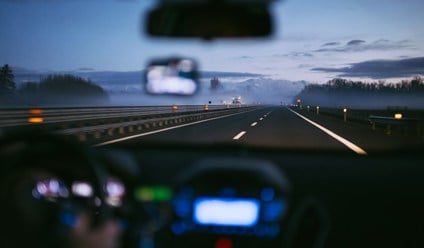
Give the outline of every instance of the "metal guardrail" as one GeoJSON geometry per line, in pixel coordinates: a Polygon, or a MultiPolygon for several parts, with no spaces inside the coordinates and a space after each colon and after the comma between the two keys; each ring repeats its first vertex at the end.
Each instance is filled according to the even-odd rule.
{"type": "MultiPolygon", "coordinates": [[[[186,105],[180,106],[175,105],[171,106],[153,106],[131,107],[115,107],[63,108],[34,108],[12,109],[0,109],[0,127],[12,127],[26,125],[30,125],[34,123],[53,124],[79,122],[83,121],[87,122],[92,121],[97,123],[106,120],[125,118],[129,119],[137,117],[145,117],[166,114],[176,114],[189,112],[210,111],[228,109],[238,108],[241,106],[235,105],[186,105]]],[[[242,106],[246,107],[247,105],[242,106]]]]}
{"type": "Polygon", "coordinates": [[[392,133],[392,127],[395,127],[394,126],[402,128],[405,133],[408,129],[415,128],[418,136],[422,135],[424,126],[424,120],[415,118],[405,118],[401,116],[400,115],[397,119],[396,117],[392,117],[380,116],[370,115],[368,119],[372,126],[372,129],[375,130],[377,125],[385,126],[387,135],[392,133]]]}
{"type": "Polygon", "coordinates": [[[371,123],[386,124],[404,125],[413,124],[418,124],[421,120],[414,118],[396,118],[392,117],[378,116],[370,115],[368,119],[371,123]]]}
{"type": "Polygon", "coordinates": [[[106,140],[115,137],[148,131],[154,129],[158,129],[170,126],[178,125],[202,120],[206,120],[211,118],[239,113],[249,111],[257,107],[242,107],[238,108],[225,109],[218,111],[207,111],[187,114],[177,115],[169,117],[164,117],[133,121],[100,125],[66,129],[58,131],[58,133],[77,136],[80,141],[94,141],[98,142],[102,140],[106,140]]]}
{"type": "Polygon", "coordinates": [[[186,123],[252,110],[259,107],[252,105],[189,105],[179,106],[173,105],[171,106],[154,106],[132,107],[66,108],[30,109],[0,109],[0,129],[6,130],[13,127],[20,126],[24,127],[32,125],[35,125],[48,130],[67,135],[74,135],[80,140],[85,142],[92,143],[136,133],[144,132],[147,130],[157,129],[162,127],[175,125],[186,123]]]}

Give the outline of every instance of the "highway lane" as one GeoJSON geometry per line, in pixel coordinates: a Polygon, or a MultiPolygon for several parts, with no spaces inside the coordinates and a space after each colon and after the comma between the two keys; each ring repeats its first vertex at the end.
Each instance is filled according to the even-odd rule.
{"type": "Polygon", "coordinates": [[[263,108],[239,114],[233,114],[227,117],[204,121],[195,124],[189,123],[177,128],[173,127],[169,130],[162,132],[159,129],[159,132],[155,131],[152,134],[138,138],[123,141],[122,143],[134,143],[147,141],[148,142],[167,142],[178,143],[180,142],[197,143],[226,142],[231,141],[236,134],[240,132],[241,123],[245,123],[252,122],[257,119],[257,117],[266,113],[268,108],[263,108]]]}
{"type": "Polygon", "coordinates": [[[288,109],[280,107],[273,109],[270,113],[259,118],[258,124],[250,128],[243,141],[242,142],[252,145],[259,146],[267,146],[287,148],[299,148],[313,150],[342,150],[350,149],[347,146],[313,125],[300,117],[288,109]]]}
{"type": "Polygon", "coordinates": [[[284,107],[279,106],[277,107],[267,107],[244,113],[191,125],[171,129],[166,131],[153,133],[149,135],[140,136],[118,142],[126,144],[136,144],[141,142],[202,143],[226,143],[237,142],[249,145],[256,146],[287,148],[313,149],[320,150],[350,150],[354,151],[345,144],[330,135],[284,107]]]}
{"type": "Polygon", "coordinates": [[[318,124],[322,125],[336,133],[342,136],[368,151],[393,150],[405,150],[424,147],[424,140],[423,138],[413,134],[405,135],[399,132],[387,136],[385,129],[381,128],[373,131],[370,124],[364,124],[350,121],[344,122],[339,118],[323,115],[318,115],[313,111],[308,111],[304,110],[296,110],[296,111],[318,124]]]}

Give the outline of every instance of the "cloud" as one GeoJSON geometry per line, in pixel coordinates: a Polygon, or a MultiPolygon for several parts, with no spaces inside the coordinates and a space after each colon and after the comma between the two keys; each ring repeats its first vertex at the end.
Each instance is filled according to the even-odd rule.
{"type": "Polygon", "coordinates": [[[424,57],[418,57],[414,58],[405,59],[397,60],[373,60],[356,63],[352,64],[350,67],[338,68],[314,68],[310,71],[314,71],[330,73],[336,73],[340,77],[366,77],[374,79],[396,78],[401,77],[409,77],[419,75],[424,75],[424,57]]]}
{"type": "Polygon", "coordinates": [[[238,57],[233,58],[235,59],[253,59],[253,57],[249,56],[240,56],[238,57]]]}
{"type": "Polygon", "coordinates": [[[88,67],[82,67],[77,69],[79,71],[94,71],[94,68],[88,67]]]}
{"type": "Polygon", "coordinates": [[[367,42],[363,40],[352,40],[350,41],[345,45],[350,46],[356,46],[367,42]]]}
{"type": "Polygon", "coordinates": [[[311,53],[307,52],[290,52],[292,53],[284,54],[275,54],[272,56],[277,57],[282,57],[299,58],[310,58],[315,56],[311,53]]]}
{"type": "Polygon", "coordinates": [[[324,44],[323,43],[322,47],[331,46],[336,46],[342,44],[339,42],[329,42],[324,44]]]}
{"type": "Polygon", "coordinates": [[[354,52],[375,51],[389,51],[403,49],[412,49],[414,48],[411,41],[408,40],[394,41],[383,39],[376,40],[372,42],[368,42],[364,40],[352,40],[348,41],[345,45],[341,45],[341,43],[336,44],[336,42],[327,43],[321,46],[322,48],[312,51],[315,52],[354,52]],[[326,45],[330,43],[332,45],[326,45]]]}
{"type": "Polygon", "coordinates": [[[242,77],[260,77],[264,75],[260,74],[252,73],[234,72],[229,72],[211,71],[201,71],[200,74],[201,78],[208,78],[217,77],[221,78],[242,77]]]}
{"type": "Polygon", "coordinates": [[[310,68],[314,66],[310,64],[301,64],[297,66],[299,67],[297,68],[310,68]]]}

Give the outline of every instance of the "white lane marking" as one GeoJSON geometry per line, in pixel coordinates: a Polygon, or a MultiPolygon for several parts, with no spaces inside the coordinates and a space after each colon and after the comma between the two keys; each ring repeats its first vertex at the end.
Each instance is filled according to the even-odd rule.
{"type": "Polygon", "coordinates": [[[358,146],[354,144],[348,140],[338,135],[326,128],[314,122],[300,114],[294,111],[289,108],[286,108],[295,114],[309,123],[313,125],[321,130],[330,136],[343,144],[347,147],[352,150],[358,154],[362,155],[366,155],[368,153],[367,152],[358,146]]]}
{"type": "Polygon", "coordinates": [[[231,114],[223,116],[216,117],[199,121],[180,125],[166,128],[158,130],[148,132],[130,136],[125,137],[108,141],[94,145],[93,146],[95,147],[107,145],[123,141],[140,137],[158,133],[166,131],[183,127],[197,124],[205,122],[219,119],[232,116],[246,113],[251,112],[256,110],[258,109],[254,109],[249,111],[238,113],[231,114]]]}
{"type": "Polygon", "coordinates": [[[242,136],[246,134],[246,131],[243,131],[241,132],[235,136],[234,135],[233,140],[239,140],[242,136]]]}
{"type": "Polygon", "coordinates": [[[262,118],[258,119],[261,121],[264,119],[262,118]]]}
{"type": "Polygon", "coordinates": [[[250,125],[253,127],[257,125],[259,123],[255,122],[250,125]]]}

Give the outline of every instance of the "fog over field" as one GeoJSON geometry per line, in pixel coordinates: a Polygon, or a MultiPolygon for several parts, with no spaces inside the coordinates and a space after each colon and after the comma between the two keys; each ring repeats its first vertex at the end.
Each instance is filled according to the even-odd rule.
{"type": "Polygon", "coordinates": [[[110,71],[102,72],[82,70],[67,72],[55,72],[51,71],[41,72],[37,72],[15,67],[15,78],[18,88],[28,82],[36,82],[50,74],[69,74],[81,77],[87,79],[103,88],[109,95],[109,105],[159,105],[182,104],[206,104],[210,102],[217,104],[231,103],[233,97],[241,97],[243,103],[250,104],[256,103],[271,104],[289,104],[307,83],[304,81],[293,81],[277,79],[273,79],[265,75],[250,73],[228,72],[221,72],[209,71],[201,72],[200,87],[196,95],[187,97],[163,96],[154,96],[146,94],[143,87],[142,79],[143,71],[116,72],[110,71]],[[212,78],[218,78],[220,82],[219,88],[211,89],[210,82],[212,78]]]}

